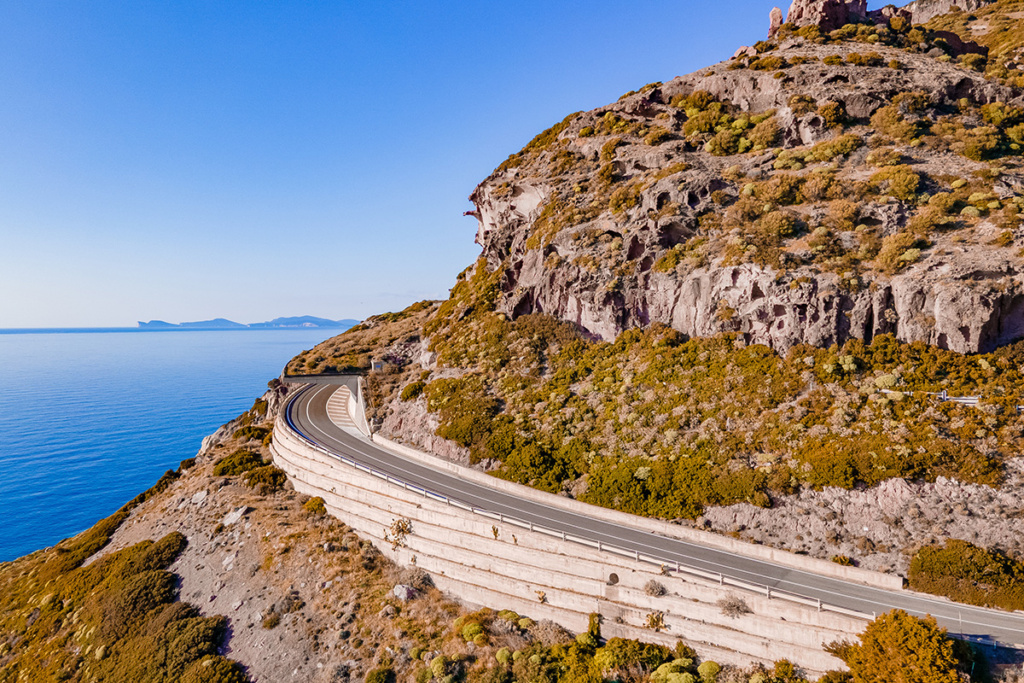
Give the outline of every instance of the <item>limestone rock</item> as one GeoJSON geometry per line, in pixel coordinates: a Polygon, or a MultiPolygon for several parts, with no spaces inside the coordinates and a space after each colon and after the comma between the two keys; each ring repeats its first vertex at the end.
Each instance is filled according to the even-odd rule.
{"type": "Polygon", "coordinates": [[[783,24],[784,20],[782,11],[779,7],[775,7],[770,11],[769,18],[770,22],[768,34],[769,39],[773,38],[783,24]]]}
{"type": "MultiPolygon", "coordinates": [[[[815,269],[808,246],[788,246],[778,267],[716,256],[674,267],[655,267],[668,251],[695,238],[725,244],[731,237],[702,231],[701,216],[723,213],[723,206],[742,193],[744,183],[776,176],[776,156],[769,152],[716,157],[680,138],[660,145],[619,144],[610,163],[620,188],[637,182],[635,205],[618,213],[607,211],[570,224],[536,245],[543,210],[566,186],[595,187],[597,179],[583,175],[571,181],[547,173],[548,167],[499,169],[471,194],[478,223],[477,237],[488,271],[500,271],[496,309],[511,318],[542,312],[574,323],[592,337],[611,341],[624,330],[660,322],[692,337],[734,332],[747,343],[762,343],[782,352],[800,343],[823,346],[890,333],[905,342],[921,341],[960,352],[985,352],[1024,334],[1024,263],[1014,249],[993,249],[986,244],[996,236],[995,225],[977,225],[978,232],[992,235],[965,242],[949,241],[921,253],[921,261],[892,276],[869,267],[855,274],[815,269]],[[745,180],[730,182],[724,172],[729,166],[745,180]],[[683,158],[684,170],[668,173],[683,158]]],[[[774,111],[784,147],[811,146],[836,134],[816,111],[795,111],[790,105],[794,94],[812,93],[815,104],[838,102],[852,119],[863,123],[858,135],[870,136],[870,116],[900,92],[926,91],[936,107],[966,97],[975,102],[1016,101],[1016,93],[970,70],[917,53],[878,48],[905,66],[899,70],[826,65],[823,59],[839,50],[856,51],[856,45],[820,46],[801,40],[779,46],[772,56],[799,55],[806,61],[788,68],[784,80],[769,72],[716,65],[579,116],[565,133],[563,147],[597,170],[607,137],[578,134],[586,126],[596,127],[604,116],[618,116],[652,125],[669,125],[677,114],[670,100],[703,90],[743,112],[774,111]]],[[[869,225],[881,239],[905,229],[912,206],[884,200],[862,203],[859,222],[869,225]]],[[[934,176],[970,177],[983,166],[963,156],[916,150],[915,168],[934,176]]],[[[432,427],[424,407],[410,401],[384,428],[394,434],[423,433],[417,444],[427,449],[432,427]]],[[[808,18],[810,12],[861,15],[864,4],[797,0],[795,11],[808,18]]],[[[864,160],[870,149],[863,147],[845,165],[851,178],[865,178],[874,173],[864,160]]],[[[1008,172],[995,190],[1006,196],[1021,194],[1021,180],[1008,172]]],[[[834,236],[847,249],[855,248],[855,231],[834,236]]]]}
{"type": "Polygon", "coordinates": [[[793,0],[787,15],[787,22],[798,26],[817,25],[824,31],[831,31],[839,28],[847,24],[862,22],[867,18],[866,0],[793,0]]]}
{"type": "Polygon", "coordinates": [[[398,584],[393,587],[392,593],[396,599],[405,602],[413,599],[416,597],[417,593],[416,589],[410,586],[398,584]]]}
{"type": "Polygon", "coordinates": [[[954,10],[956,8],[966,12],[971,12],[979,9],[994,0],[915,0],[897,10],[908,15],[913,24],[923,24],[938,16],[954,10]]]}
{"type": "Polygon", "coordinates": [[[222,521],[224,526],[230,526],[241,520],[251,509],[247,506],[241,506],[226,514],[222,521]]]}

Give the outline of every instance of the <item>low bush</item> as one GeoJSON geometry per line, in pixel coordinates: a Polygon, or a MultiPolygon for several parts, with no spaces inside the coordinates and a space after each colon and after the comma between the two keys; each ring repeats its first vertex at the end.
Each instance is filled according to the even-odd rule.
{"type": "Polygon", "coordinates": [[[327,514],[327,509],[323,498],[318,496],[308,499],[303,505],[304,509],[310,514],[323,516],[327,514]]]}
{"type": "Polygon", "coordinates": [[[955,601],[987,607],[996,607],[1011,611],[1024,609],[1024,564],[997,551],[984,549],[962,540],[951,539],[941,546],[926,546],[919,549],[911,561],[908,577],[911,588],[924,592],[945,596],[955,601]]]}
{"type": "Polygon", "coordinates": [[[261,442],[271,433],[271,429],[268,427],[255,426],[249,425],[236,430],[233,435],[233,438],[248,441],[252,440],[261,442]]]}
{"type": "Polygon", "coordinates": [[[372,670],[365,676],[365,683],[395,683],[396,679],[394,670],[390,667],[379,667],[372,670]]]}
{"type": "Polygon", "coordinates": [[[400,395],[400,399],[403,401],[409,401],[414,400],[422,394],[426,384],[424,381],[414,381],[404,387],[400,395]]]}
{"type": "Polygon", "coordinates": [[[916,235],[909,232],[901,232],[883,237],[881,249],[875,261],[880,270],[887,273],[894,273],[902,268],[915,262],[920,259],[920,250],[926,246],[926,242],[916,235]]]}
{"type": "Polygon", "coordinates": [[[217,461],[214,466],[213,473],[216,476],[236,476],[244,473],[256,468],[264,466],[264,462],[260,454],[244,449],[238,449],[232,453],[217,461]]]}
{"type": "Polygon", "coordinates": [[[232,661],[220,656],[210,656],[192,664],[180,679],[180,683],[248,683],[249,679],[241,665],[237,662],[232,661]]]}
{"type": "Polygon", "coordinates": [[[244,473],[244,482],[250,487],[256,489],[260,495],[269,495],[282,489],[287,481],[287,476],[284,471],[273,465],[265,465],[251,469],[244,473]]]}
{"type": "Polygon", "coordinates": [[[732,618],[737,618],[744,615],[752,613],[752,611],[743,598],[736,595],[730,595],[720,599],[717,603],[723,615],[732,618]]]}
{"type": "Polygon", "coordinates": [[[921,182],[921,176],[909,166],[904,164],[888,165],[878,171],[871,177],[871,181],[879,185],[886,194],[905,201],[911,201],[915,199],[921,182]]]}

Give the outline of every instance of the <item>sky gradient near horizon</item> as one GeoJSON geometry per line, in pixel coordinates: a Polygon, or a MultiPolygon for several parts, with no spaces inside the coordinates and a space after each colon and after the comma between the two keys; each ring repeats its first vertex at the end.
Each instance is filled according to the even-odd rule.
{"type": "Polygon", "coordinates": [[[479,254],[467,195],[507,156],[569,113],[601,106],[651,81],[664,81],[729,57],[737,47],[765,37],[772,1],[705,2],[440,2],[110,2],[70,3],[45,0],[4,4],[0,9],[0,251],[0,327],[133,326],[137,320],[187,321],[221,317],[248,323],[295,315],[359,319],[427,298],[444,298],[456,275],[479,254]]]}

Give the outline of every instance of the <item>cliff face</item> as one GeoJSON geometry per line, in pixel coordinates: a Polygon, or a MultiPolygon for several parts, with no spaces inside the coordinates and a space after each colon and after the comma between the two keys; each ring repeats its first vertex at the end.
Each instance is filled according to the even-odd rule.
{"type": "Polygon", "coordinates": [[[706,336],[729,330],[783,351],[801,342],[821,346],[885,333],[962,352],[986,351],[1024,334],[1024,293],[1014,217],[1024,181],[1015,156],[974,153],[969,141],[994,127],[980,112],[993,102],[1019,103],[1020,93],[949,57],[946,40],[911,35],[910,43],[885,27],[847,31],[855,39],[788,34],[776,44],[739,52],[736,58],[664,84],[653,84],[608,106],[572,116],[539,137],[490,176],[471,195],[479,222],[477,237],[490,270],[501,269],[497,309],[513,317],[539,311],[573,322],[595,337],[611,339],[626,329],[661,321],[688,335],[706,336]],[[915,175],[911,192],[894,191],[889,168],[915,175]],[[766,226],[783,220],[781,232],[766,226]],[[941,220],[935,205],[945,203],[941,220]],[[834,219],[844,209],[850,218],[834,219]]]}
{"type": "Polygon", "coordinates": [[[972,12],[990,3],[994,0],[915,0],[900,7],[890,4],[878,10],[868,11],[866,0],[793,0],[785,21],[799,26],[816,25],[826,31],[831,31],[848,24],[869,21],[885,23],[892,17],[900,16],[905,18],[913,24],[924,24],[941,15],[956,11],[972,12]]]}

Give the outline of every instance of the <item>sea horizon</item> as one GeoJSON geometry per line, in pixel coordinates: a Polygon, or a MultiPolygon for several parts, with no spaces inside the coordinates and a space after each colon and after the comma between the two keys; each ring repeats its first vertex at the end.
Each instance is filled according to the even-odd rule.
{"type": "Polygon", "coordinates": [[[170,326],[166,327],[79,327],[29,328],[0,328],[0,334],[50,334],[73,333],[112,333],[131,332],[148,333],[155,332],[159,333],[170,332],[249,332],[272,331],[320,330],[341,332],[343,328],[337,327],[299,326],[289,327],[189,327],[170,326]]]}
{"type": "Polygon", "coordinates": [[[0,395],[0,429],[7,435],[0,447],[0,515],[6,522],[0,537],[0,563],[55,544],[88,528],[149,487],[167,470],[195,454],[206,436],[253,405],[293,356],[342,331],[322,328],[282,328],[202,330],[176,328],[177,335],[141,335],[133,333],[157,331],[133,328],[53,328],[35,336],[0,330],[0,362],[5,368],[5,392],[0,395]],[[238,331],[250,332],[244,335],[223,334],[238,331]],[[89,334],[86,330],[113,334],[89,334]]]}

